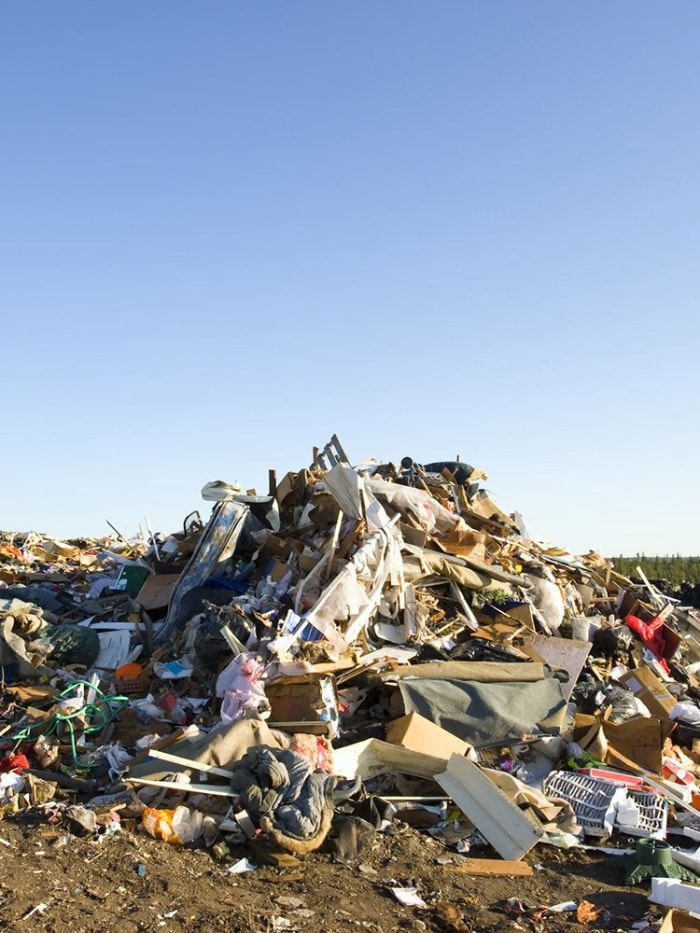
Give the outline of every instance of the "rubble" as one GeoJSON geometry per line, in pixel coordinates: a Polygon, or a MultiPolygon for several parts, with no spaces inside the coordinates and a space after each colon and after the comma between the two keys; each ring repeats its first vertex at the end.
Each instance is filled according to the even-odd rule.
{"type": "Polygon", "coordinates": [[[700,615],[645,580],[637,585],[596,552],[576,556],[530,537],[520,516],[505,514],[482,487],[483,471],[460,462],[351,465],[335,436],[305,468],[271,481],[265,496],[217,480],[204,486],[203,497],[214,504],[208,521],[192,512],[177,533],[66,542],[35,533],[0,533],[0,738],[2,745],[0,804],[4,815],[36,809],[95,838],[120,831],[122,819],[135,819],[134,829],[178,845],[203,846],[216,858],[231,858],[231,873],[283,856],[301,858],[324,847],[342,862],[356,861],[375,834],[407,822],[468,861],[457,871],[497,873],[528,874],[523,857],[536,846],[623,845],[630,835],[665,847],[668,835],[697,842],[700,756],[700,615]]]}

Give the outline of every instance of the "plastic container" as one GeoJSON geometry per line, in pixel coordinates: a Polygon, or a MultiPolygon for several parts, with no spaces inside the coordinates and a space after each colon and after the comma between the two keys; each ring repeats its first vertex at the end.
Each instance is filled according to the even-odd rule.
{"type": "Polygon", "coordinates": [[[549,774],[544,782],[543,791],[548,798],[560,798],[566,800],[572,806],[577,821],[586,835],[605,837],[610,835],[613,829],[618,802],[627,797],[624,786],[611,782],[595,779],[579,773],[557,771],[549,774]]]}
{"type": "Polygon", "coordinates": [[[603,778],[597,778],[577,772],[550,772],[544,783],[544,792],[550,798],[560,798],[569,802],[574,811],[577,821],[587,835],[600,836],[608,835],[615,826],[632,835],[662,839],[666,832],[668,807],[667,801],[660,795],[628,788],[623,783],[603,778]]]}

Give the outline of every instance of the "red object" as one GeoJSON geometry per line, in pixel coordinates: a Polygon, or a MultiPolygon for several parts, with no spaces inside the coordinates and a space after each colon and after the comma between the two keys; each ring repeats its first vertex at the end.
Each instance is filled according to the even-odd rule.
{"type": "Polygon", "coordinates": [[[172,714],[177,704],[178,699],[172,691],[168,691],[159,698],[157,705],[168,715],[172,714]]]}
{"type": "Polygon", "coordinates": [[[0,772],[21,771],[29,769],[31,766],[30,762],[26,755],[20,753],[0,759],[0,772]]]}
{"type": "Polygon", "coordinates": [[[644,784],[644,780],[640,777],[631,775],[605,768],[591,768],[577,769],[578,773],[586,775],[596,779],[611,781],[615,783],[619,783],[634,789],[641,789],[644,784]]]}
{"type": "Polygon", "coordinates": [[[654,617],[648,624],[635,616],[630,614],[625,619],[626,624],[641,640],[645,646],[653,653],[666,673],[670,673],[670,668],[664,657],[666,646],[665,638],[663,633],[664,621],[658,616],[654,617]]]}

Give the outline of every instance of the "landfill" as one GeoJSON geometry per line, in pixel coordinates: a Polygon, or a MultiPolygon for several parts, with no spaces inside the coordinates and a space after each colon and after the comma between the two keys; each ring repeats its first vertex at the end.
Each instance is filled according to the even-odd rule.
{"type": "MultiPolygon", "coordinates": [[[[576,555],[531,537],[520,514],[505,514],[485,488],[485,471],[458,460],[352,464],[335,434],[326,446],[313,449],[310,465],[279,477],[271,469],[265,495],[218,479],[201,489],[206,509],[187,515],[176,531],[64,541],[38,532],[0,532],[0,812],[3,820],[62,827],[75,836],[103,840],[126,833],[205,853],[232,877],[246,877],[260,865],[297,864],[321,854],[333,863],[372,873],[362,860],[376,838],[404,826],[439,843],[454,867],[471,876],[525,876],[542,849],[603,851],[624,884],[639,885],[668,912],[647,929],[697,929],[700,897],[700,612],[644,576],[626,577],[598,552],[576,555]]],[[[579,923],[600,923],[600,912],[584,901],[541,907],[511,896],[503,902],[504,914],[533,922],[564,914],[579,923]]],[[[425,911],[431,894],[398,882],[386,888],[404,910],[425,911]]],[[[438,904],[435,929],[468,929],[468,910],[438,904]]],[[[39,917],[48,907],[42,902],[28,912],[39,917]]]]}

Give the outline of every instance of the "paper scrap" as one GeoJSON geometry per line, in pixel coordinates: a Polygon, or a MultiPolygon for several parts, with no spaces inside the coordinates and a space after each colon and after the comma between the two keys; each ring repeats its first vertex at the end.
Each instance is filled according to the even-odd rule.
{"type": "Polygon", "coordinates": [[[413,887],[394,887],[390,889],[401,905],[422,908],[427,908],[427,904],[417,893],[417,888],[413,887]]]}

